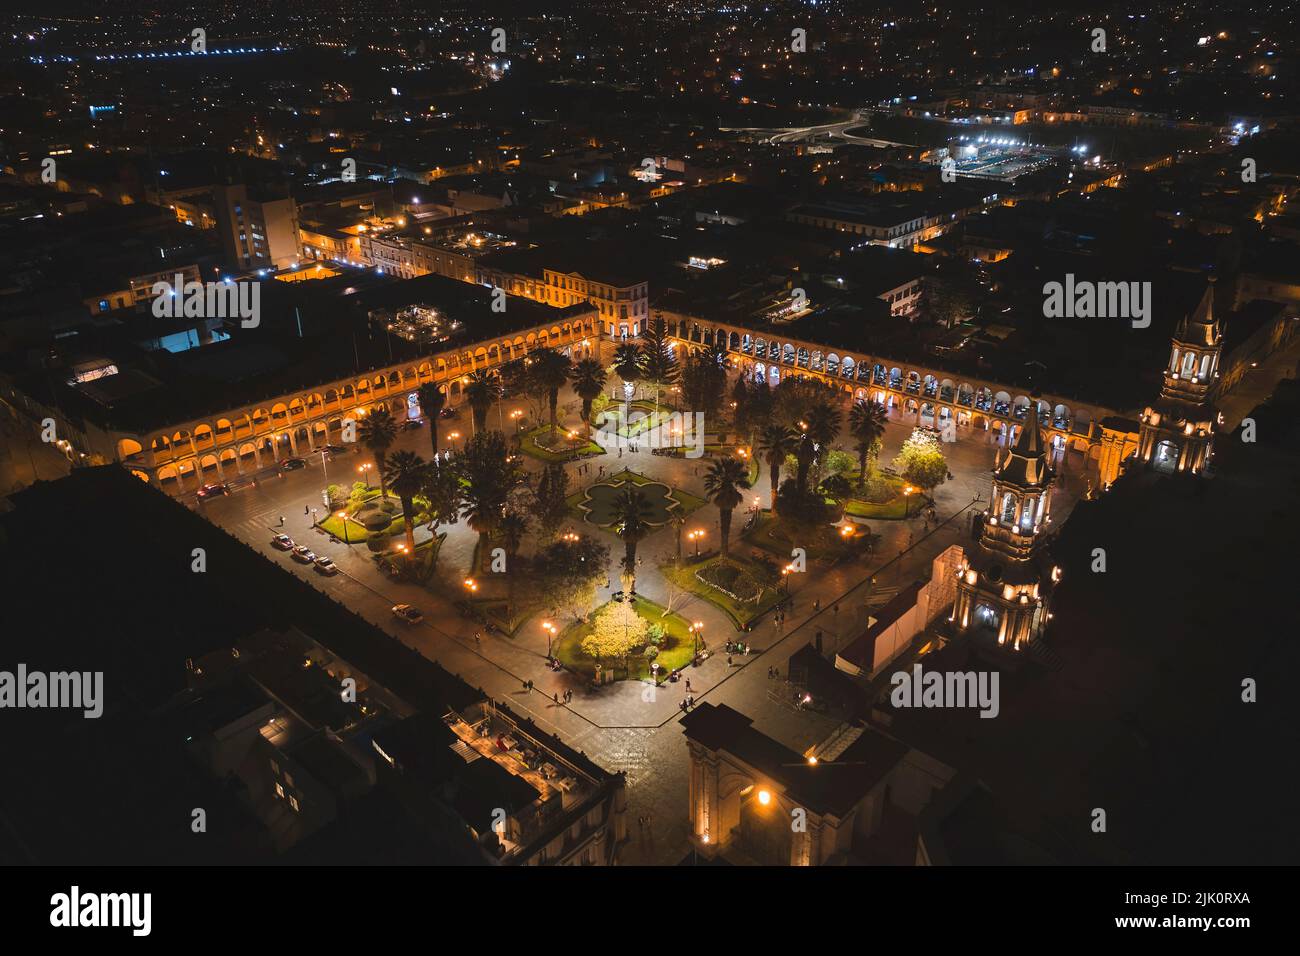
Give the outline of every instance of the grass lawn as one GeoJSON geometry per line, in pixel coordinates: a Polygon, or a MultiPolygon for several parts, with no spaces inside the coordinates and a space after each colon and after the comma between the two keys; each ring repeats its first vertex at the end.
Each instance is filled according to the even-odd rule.
{"type": "Polygon", "coordinates": [[[758,564],[748,559],[733,555],[727,558],[715,557],[696,563],[684,563],[680,568],[671,562],[661,565],[661,571],[679,587],[715,605],[728,614],[739,629],[743,628],[781,600],[784,595],[780,586],[767,586],[756,601],[742,601],[700,579],[697,575],[701,570],[727,564],[738,570],[749,573],[757,582],[762,582],[766,572],[758,564]]]}
{"type": "Polygon", "coordinates": [[[810,524],[772,517],[770,512],[765,512],[757,524],[742,536],[742,541],[770,553],[781,562],[789,562],[792,548],[797,547],[803,548],[810,559],[831,559],[839,557],[848,549],[834,525],[826,524],[810,524]]]}
{"type": "MultiPolygon", "coordinates": [[[[653,624],[661,624],[666,630],[656,658],[661,676],[690,663],[694,655],[694,644],[687,620],[674,613],[664,614],[664,608],[644,598],[635,597],[633,606],[640,617],[653,624]]],[[[581,640],[591,633],[591,624],[583,623],[569,626],[552,644],[552,653],[565,667],[589,679],[594,679],[596,661],[581,650],[581,640]]],[[[628,654],[625,673],[624,662],[618,660],[602,662],[606,670],[612,667],[619,679],[649,679],[652,673],[649,661],[639,654],[628,654]]]]}
{"type": "MultiPolygon", "coordinates": [[[[400,501],[390,494],[387,500],[397,507],[392,519],[387,526],[381,529],[369,530],[356,515],[367,514],[376,509],[369,507],[380,498],[380,491],[376,489],[359,498],[349,502],[346,539],[349,544],[366,543],[373,539],[403,534],[405,529],[405,524],[400,508],[400,501]],[[357,508],[357,501],[361,501],[361,508],[357,508]]],[[[341,540],[345,540],[344,522],[336,512],[317,523],[319,527],[341,540]]],[[[422,517],[417,506],[416,525],[422,523],[422,517]]]]}
{"type": "Polygon", "coordinates": [[[560,438],[561,450],[553,450],[545,445],[550,444],[550,425],[541,425],[522,433],[520,437],[520,447],[523,453],[547,462],[562,462],[602,454],[606,450],[601,446],[580,436],[572,441],[566,438],[560,438]]]}
{"type": "Polygon", "coordinates": [[[857,490],[857,472],[846,475],[854,488],[853,495],[845,502],[844,513],[852,517],[883,520],[898,520],[918,515],[925,506],[921,501],[922,495],[915,493],[911,496],[909,516],[909,497],[902,493],[907,484],[903,479],[877,472],[869,477],[861,491],[857,490]]]}

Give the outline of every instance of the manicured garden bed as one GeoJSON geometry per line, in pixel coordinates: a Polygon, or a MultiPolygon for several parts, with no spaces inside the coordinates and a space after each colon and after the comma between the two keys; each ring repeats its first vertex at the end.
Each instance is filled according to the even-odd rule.
{"type": "MultiPolygon", "coordinates": [[[[660,677],[666,677],[667,673],[690,663],[694,655],[694,640],[687,621],[675,613],[664,614],[664,609],[660,605],[640,597],[634,597],[633,606],[637,615],[652,624],[660,624],[665,630],[655,658],[649,659],[638,653],[629,654],[625,661],[616,659],[602,662],[602,670],[612,670],[618,680],[631,679],[648,679],[652,676],[651,660],[659,662],[660,677]]],[[[552,644],[552,654],[568,669],[590,680],[594,680],[596,660],[582,650],[581,641],[592,632],[591,623],[573,624],[561,633],[552,644]]]]}
{"type": "Polygon", "coordinates": [[[520,450],[532,457],[549,462],[562,462],[604,454],[605,450],[602,446],[579,435],[574,440],[567,437],[568,433],[560,430],[553,436],[549,425],[542,425],[523,432],[520,436],[520,450]]]}
{"type": "Polygon", "coordinates": [[[783,595],[780,585],[768,580],[768,571],[754,561],[733,556],[725,558],[718,556],[699,562],[677,566],[669,562],[661,566],[662,572],[678,586],[722,609],[739,628],[743,628],[781,600],[783,595]],[[752,595],[755,600],[743,600],[752,595]]]}

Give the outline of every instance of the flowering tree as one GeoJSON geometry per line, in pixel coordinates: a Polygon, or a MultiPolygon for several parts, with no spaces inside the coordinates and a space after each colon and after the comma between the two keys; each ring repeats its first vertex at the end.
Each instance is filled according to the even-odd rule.
{"type": "Polygon", "coordinates": [[[613,658],[623,659],[633,650],[648,643],[649,622],[637,614],[630,601],[610,603],[596,613],[592,623],[592,633],[582,639],[581,646],[584,653],[598,660],[613,658]]]}

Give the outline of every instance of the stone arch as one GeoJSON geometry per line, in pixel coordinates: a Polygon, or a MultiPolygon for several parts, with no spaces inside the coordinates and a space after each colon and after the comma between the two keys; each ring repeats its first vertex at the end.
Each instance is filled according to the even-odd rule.
{"type": "Polygon", "coordinates": [[[992,404],[991,409],[995,415],[1009,415],[1011,408],[1011,397],[1009,393],[1004,390],[1000,390],[992,395],[992,404]]]}
{"type": "Polygon", "coordinates": [[[922,390],[925,396],[932,398],[936,397],[938,390],[938,379],[932,374],[927,373],[924,377],[922,390]]]}
{"type": "Polygon", "coordinates": [[[215,445],[214,433],[212,427],[206,423],[201,423],[195,427],[193,434],[193,446],[198,450],[210,448],[215,445]]]}
{"type": "Polygon", "coordinates": [[[1030,400],[1027,396],[1019,395],[1015,397],[1012,408],[1012,414],[1018,420],[1024,419],[1028,413],[1030,405],[1030,400]]]}
{"type": "Polygon", "coordinates": [[[143,447],[136,439],[125,438],[118,441],[117,446],[117,456],[119,460],[124,460],[143,451],[143,447]]]}
{"type": "Polygon", "coordinates": [[[841,366],[841,377],[852,380],[854,376],[856,364],[854,360],[851,356],[846,356],[842,359],[841,366]]]}
{"type": "Polygon", "coordinates": [[[296,397],[291,399],[288,405],[288,415],[290,420],[305,417],[306,413],[306,406],[302,399],[296,397]]]}
{"type": "Polygon", "coordinates": [[[938,396],[940,401],[950,403],[954,400],[955,394],[955,383],[950,378],[944,378],[939,383],[939,387],[938,396]]]}
{"type": "Polygon", "coordinates": [[[271,409],[271,418],[276,427],[277,427],[289,418],[289,411],[287,406],[283,403],[275,403],[271,409]]]}

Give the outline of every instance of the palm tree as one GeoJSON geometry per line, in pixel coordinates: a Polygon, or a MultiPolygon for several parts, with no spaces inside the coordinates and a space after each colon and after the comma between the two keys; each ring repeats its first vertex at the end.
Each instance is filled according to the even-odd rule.
{"type": "Polygon", "coordinates": [[[830,444],[839,434],[841,423],[841,416],[838,408],[828,403],[823,402],[814,405],[809,409],[805,421],[801,423],[801,434],[798,448],[796,453],[798,462],[797,485],[801,496],[807,492],[808,472],[815,459],[823,454],[830,444]]]}
{"type": "Polygon", "coordinates": [[[628,580],[626,597],[630,599],[631,595],[635,593],[635,577],[637,544],[652,530],[647,520],[653,513],[644,493],[638,488],[630,485],[625,487],[615,500],[613,513],[616,532],[623,541],[625,546],[624,571],[628,580]]]}
{"type": "Polygon", "coordinates": [[[373,455],[381,486],[381,496],[386,497],[387,492],[384,475],[384,455],[395,441],[397,433],[397,425],[386,408],[381,407],[372,411],[362,422],[359,429],[361,442],[373,455]]]}
{"type": "Polygon", "coordinates": [[[394,492],[399,498],[404,519],[408,562],[413,562],[415,557],[414,518],[414,498],[422,489],[425,479],[424,474],[427,464],[419,455],[411,451],[399,450],[386,460],[381,477],[391,485],[394,492]]]}
{"type": "Polygon", "coordinates": [[[475,435],[467,442],[465,450],[458,459],[463,485],[461,493],[462,515],[479,537],[478,562],[482,568],[487,565],[489,537],[498,530],[504,515],[507,497],[519,479],[518,465],[510,459],[504,436],[498,431],[484,431],[475,435]]]}
{"type": "Polygon", "coordinates": [[[720,515],[721,543],[721,552],[724,557],[728,555],[728,541],[733,511],[743,500],[742,489],[748,489],[747,468],[739,459],[728,457],[713,460],[705,477],[705,491],[710,500],[718,507],[720,515]]]}
{"type": "Polygon", "coordinates": [[[788,456],[794,452],[797,446],[798,436],[792,428],[773,421],[764,426],[760,436],[760,450],[768,467],[771,486],[771,509],[774,516],[777,512],[777,500],[781,468],[788,456]]]}
{"type": "Polygon", "coordinates": [[[867,475],[867,459],[872,449],[884,434],[886,419],[886,410],[883,404],[873,401],[857,400],[849,411],[849,431],[854,439],[858,455],[859,470],[858,485],[859,489],[863,488],[867,475]]]}
{"type": "Polygon", "coordinates": [[[475,434],[482,431],[486,426],[487,415],[493,403],[500,398],[502,393],[500,381],[495,373],[487,370],[480,369],[470,373],[468,382],[464,388],[464,394],[471,407],[475,434]]]}
{"type": "Polygon", "coordinates": [[[590,437],[591,429],[590,419],[593,402],[603,392],[608,376],[607,369],[598,361],[591,358],[584,358],[576,363],[571,370],[572,386],[574,391],[582,401],[582,417],[587,437],[590,437]]]}
{"type": "Polygon", "coordinates": [[[456,519],[460,503],[461,487],[459,477],[454,465],[434,459],[423,471],[420,495],[425,499],[429,520],[429,530],[433,531],[438,523],[456,519]]]}
{"type": "Polygon", "coordinates": [[[549,408],[549,421],[552,434],[557,430],[557,408],[559,391],[568,379],[571,362],[569,358],[550,348],[541,348],[532,353],[529,357],[531,361],[530,371],[539,388],[546,394],[549,408]]]}
{"type": "Polygon", "coordinates": [[[641,364],[642,356],[638,347],[630,343],[626,343],[617,347],[614,354],[614,369],[627,385],[637,381],[641,375],[641,364]]]}
{"type": "Polygon", "coordinates": [[[431,437],[433,458],[437,459],[439,452],[439,445],[438,428],[439,414],[446,405],[447,396],[444,390],[434,383],[430,382],[420,385],[416,390],[417,398],[421,411],[428,420],[431,437]]]}

